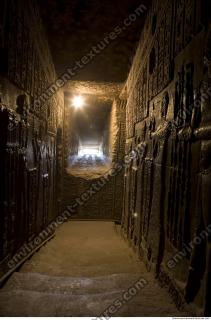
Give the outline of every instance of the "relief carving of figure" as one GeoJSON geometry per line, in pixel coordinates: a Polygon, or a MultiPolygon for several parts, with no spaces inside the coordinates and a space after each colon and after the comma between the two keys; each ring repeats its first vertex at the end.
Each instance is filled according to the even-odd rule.
{"type": "Polygon", "coordinates": [[[191,184],[191,159],[192,137],[193,131],[197,124],[196,123],[198,108],[195,108],[194,99],[198,96],[194,94],[193,83],[194,67],[193,63],[188,63],[185,67],[183,64],[181,70],[178,74],[178,80],[175,86],[174,117],[172,124],[171,138],[170,143],[171,149],[170,168],[171,166],[170,181],[170,190],[168,198],[168,223],[167,230],[168,236],[172,244],[178,249],[182,249],[183,243],[188,244],[190,241],[190,234],[189,229],[190,221],[190,202],[191,194],[190,196],[191,184]]]}
{"type": "Polygon", "coordinates": [[[134,240],[135,244],[141,243],[140,242],[140,220],[141,212],[140,203],[139,203],[142,197],[142,193],[138,194],[139,190],[141,190],[142,186],[143,168],[144,168],[143,164],[146,154],[147,145],[145,141],[146,129],[146,123],[144,123],[143,128],[142,126],[141,132],[136,134],[135,145],[135,151],[133,160],[132,171],[133,182],[132,184],[133,190],[132,188],[132,192],[131,213],[132,211],[131,222],[133,226],[134,224],[134,240]]]}
{"type": "Polygon", "coordinates": [[[24,93],[23,95],[19,95],[16,100],[17,107],[16,110],[16,112],[22,117],[20,118],[26,122],[27,122],[27,119],[29,111],[29,103],[28,98],[24,93]]]}
{"type": "Polygon", "coordinates": [[[171,122],[167,120],[167,116],[169,103],[169,96],[168,92],[165,92],[162,100],[161,109],[161,121],[156,131],[151,134],[151,137],[156,140],[157,140],[158,148],[158,156],[157,160],[161,163],[162,163],[164,152],[165,144],[168,139],[169,135],[171,131],[171,122]]]}
{"type": "Polygon", "coordinates": [[[131,144],[126,146],[126,153],[127,153],[125,157],[125,165],[124,184],[124,192],[125,196],[124,199],[123,218],[124,222],[125,220],[124,227],[125,233],[127,233],[128,235],[129,230],[130,212],[130,194],[129,189],[130,191],[131,177],[132,163],[132,159],[130,155],[132,154],[132,146],[131,144]]]}
{"type": "Polygon", "coordinates": [[[152,171],[151,175],[152,183],[149,189],[149,193],[152,189],[150,205],[148,212],[150,219],[148,222],[148,226],[149,231],[147,231],[148,251],[148,260],[155,263],[156,269],[156,273],[158,274],[163,255],[163,251],[164,235],[165,232],[164,227],[165,216],[164,215],[166,179],[166,165],[167,149],[169,136],[171,132],[171,122],[167,120],[168,109],[169,105],[169,93],[166,91],[163,95],[161,106],[160,117],[160,122],[155,132],[151,132],[151,136],[154,140],[153,161],[152,171]],[[158,231],[156,236],[152,237],[154,225],[158,225],[158,231]],[[150,248],[153,247],[153,250],[150,248]]]}
{"type": "Polygon", "coordinates": [[[155,141],[153,137],[152,136],[154,132],[155,128],[155,118],[151,116],[147,129],[147,135],[145,131],[145,135],[147,138],[147,143],[145,140],[144,145],[144,154],[142,168],[142,183],[141,187],[142,191],[141,202],[141,207],[142,231],[144,240],[148,240],[147,239],[149,228],[149,224],[150,220],[151,210],[153,191],[153,183],[154,165],[153,161],[154,157],[155,145],[155,141]]]}
{"type": "Polygon", "coordinates": [[[200,88],[200,101],[201,111],[200,120],[201,122],[197,129],[193,130],[193,137],[195,140],[200,142],[200,155],[197,193],[198,193],[195,229],[195,236],[199,236],[201,232],[206,230],[206,238],[199,244],[194,246],[191,256],[188,279],[185,291],[185,297],[188,302],[192,302],[202,284],[205,283],[204,294],[204,315],[208,317],[211,313],[210,295],[211,297],[211,195],[211,118],[211,26],[210,26],[207,38],[207,42],[205,47],[204,62],[204,73],[200,88]]]}
{"type": "MultiPolygon", "coordinates": [[[[200,126],[193,131],[193,137],[201,143],[201,148],[198,179],[198,212],[199,212],[196,229],[196,236],[198,236],[202,230],[209,230],[206,240],[200,245],[195,246],[192,253],[186,290],[186,298],[188,302],[192,302],[200,286],[204,277],[205,277],[206,286],[204,291],[205,295],[204,303],[205,315],[210,315],[211,313],[210,299],[211,291],[211,100],[210,95],[205,99],[201,99],[201,111],[202,117],[200,126]],[[205,270],[201,270],[202,264],[206,265],[205,270]]],[[[211,76],[207,68],[201,87],[201,95],[206,94],[211,86],[211,76]]],[[[211,57],[209,57],[209,61],[211,62],[211,57]]]]}

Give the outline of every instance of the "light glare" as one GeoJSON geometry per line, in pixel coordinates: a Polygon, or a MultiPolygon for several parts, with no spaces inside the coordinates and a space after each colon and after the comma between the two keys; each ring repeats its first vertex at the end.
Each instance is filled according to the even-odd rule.
{"type": "Polygon", "coordinates": [[[79,108],[83,107],[84,103],[84,98],[81,96],[75,96],[72,101],[73,106],[78,109],[79,108]]]}
{"type": "Polygon", "coordinates": [[[78,155],[81,156],[96,156],[100,157],[102,156],[102,152],[99,147],[81,147],[79,150],[79,151],[78,155]]]}

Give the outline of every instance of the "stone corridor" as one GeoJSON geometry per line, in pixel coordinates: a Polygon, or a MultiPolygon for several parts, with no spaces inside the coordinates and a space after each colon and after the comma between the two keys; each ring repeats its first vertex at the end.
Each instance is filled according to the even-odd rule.
{"type": "Polygon", "coordinates": [[[211,316],[211,68],[211,0],[12,0],[0,0],[0,315],[5,316],[87,316],[98,317],[104,314],[127,316],[211,316]]]}

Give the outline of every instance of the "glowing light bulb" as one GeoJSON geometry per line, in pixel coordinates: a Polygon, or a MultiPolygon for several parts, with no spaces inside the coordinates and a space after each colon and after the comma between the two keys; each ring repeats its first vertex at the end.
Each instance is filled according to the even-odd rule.
{"type": "Polygon", "coordinates": [[[72,101],[73,106],[77,109],[83,107],[84,103],[84,98],[81,96],[75,96],[72,101]]]}

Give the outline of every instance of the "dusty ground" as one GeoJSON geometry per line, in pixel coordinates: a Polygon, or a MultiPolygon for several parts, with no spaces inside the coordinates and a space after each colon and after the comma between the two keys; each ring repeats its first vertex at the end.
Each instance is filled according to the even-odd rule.
{"type": "Polygon", "coordinates": [[[6,316],[100,316],[108,307],[113,305],[116,300],[120,300],[120,305],[112,315],[117,316],[184,316],[188,314],[177,310],[165,289],[160,287],[152,275],[146,271],[145,267],[136,257],[125,241],[120,235],[120,228],[109,222],[95,222],[71,221],[61,226],[56,233],[56,237],[33,256],[31,260],[25,263],[19,272],[15,273],[0,292],[0,315],[6,316]],[[140,278],[144,280],[144,285],[127,302],[123,297],[124,293],[136,283],[140,278]]]}
{"type": "Polygon", "coordinates": [[[64,276],[87,277],[101,276],[118,273],[136,273],[140,271],[140,266],[134,254],[120,235],[118,230],[113,223],[107,222],[90,222],[77,221],[65,223],[57,232],[56,238],[51,241],[44,247],[29,261],[22,267],[21,272],[32,272],[43,273],[54,276],[64,276]]]}
{"type": "Polygon", "coordinates": [[[111,164],[107,157],[101,157],[97,156],[87,155],[88,156],[76,157],[78,156],[71,157],[70,156],[68,168],[67,166],[66,171],[69,175],[72,175],[76,177],[80,177],[88,180],[89,179],[95,179],[100,178],[100,177],[105,175],[109,170],[111,168],[111,164]]]}

